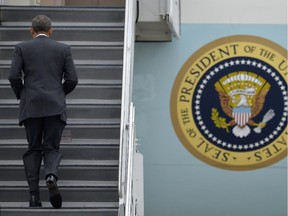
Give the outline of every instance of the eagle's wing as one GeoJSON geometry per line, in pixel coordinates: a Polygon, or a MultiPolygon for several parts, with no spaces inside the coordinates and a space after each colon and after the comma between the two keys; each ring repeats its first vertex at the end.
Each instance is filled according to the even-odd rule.
{"type": "Polygon", "coordinates": [[[265,100],[265,98],[269,90],[270,89],[265,89],[263,90],[257,95],[256,96],[254,99],[254,100],[251,112],[251,118],[253,118],[259,114],[263,108],[265,100]]]}
{"type": "Polygon", "coordinates": [[[225,114],[231,118],[233,118],[232,113],[232,108],[230,104],[231,101],[231,97],[230,97],[221,90],[220,90],[216,88],[216,92],[217,91],[219,96],[220,102],[222,109],[225,113],[225,114]]]}

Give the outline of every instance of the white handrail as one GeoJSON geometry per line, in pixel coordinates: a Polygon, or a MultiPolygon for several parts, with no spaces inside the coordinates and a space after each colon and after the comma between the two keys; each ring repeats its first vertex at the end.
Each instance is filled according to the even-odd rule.
{"type": "Polygon", "coordinates": [[[128,153],[127,168],[127,174],[126,191],[125,210],[125,216],[133,216],[134,214],[133,191],[133,174],[134,176],[133,169],[134,162],[135,144],[135,108],[133,104],[134,103],[131,103],[130,110],[130,118],[129,137],[128,153]]]}
{"type": "Polygon", "coordinates": [[[134,155],[129,154],[129,148],[135,143],[131,143],[131,137],[133,132],[131,130],[132,125],[130,116],[132,111],[130,106],[132,99],[132,86],[133,78],[134,56],[135,30],[136,8],[136,0],[126,0],[125,11],[125,21],[124,40],[123,63],[122,91],[121,116],[120,136],[119,159],[119,181],[118,185],[119,193],[119,206],[123,205],[125,209],[130,207],[127,204],[127,197],[130,197],[131,192],[132,191],[128,190],[129,185],[128,180],[130,181],[131,169],[129,169],[129,162],[134,155]]]}

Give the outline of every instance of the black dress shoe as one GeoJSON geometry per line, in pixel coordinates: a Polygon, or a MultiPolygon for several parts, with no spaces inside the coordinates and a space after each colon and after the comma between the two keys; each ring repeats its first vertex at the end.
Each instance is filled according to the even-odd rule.
{"type": "Polygon", "coordinates": [[[35,208],[42,207],[42,204],[38,195],[30,195],[29,207],[31,208],[35,208]]]}
{"type": "Polygon", "coordinates": [[[46,180],[46,184],[48,188],[50,195],[50,203],[51,203],[53,207],[57,209],[62,207],[62,198],[60,193],[59,192],[58,187],[56,182],[57,182],[56,178],[52,175],[49,175],[46,180]]]}

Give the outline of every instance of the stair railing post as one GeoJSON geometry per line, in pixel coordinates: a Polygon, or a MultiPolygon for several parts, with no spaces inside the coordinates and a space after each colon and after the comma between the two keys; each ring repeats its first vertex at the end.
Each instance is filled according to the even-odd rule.
{"type": "Polygon", "coordinates": [[[134,56],[135,30],[136,8],[136,0],[126,0],[125,11],[125,21],[124,40],[123,63],[122,91],[121,108],[121,117],[120,136],[119,159],[119,180],[118,184],[119,194],[119,207],[120,205],[119,214],[120,216],[124,216],[122,212],[125,212],[127,206],[127,182],[129,174],[128,169],[129,157],[134,156],[129,154],[129,141],[130,132],[129,128],[133,126],[129,123],[130,117],[131,109],[130,105],[132,100],[132,86],[133,78],[134,56]]]}

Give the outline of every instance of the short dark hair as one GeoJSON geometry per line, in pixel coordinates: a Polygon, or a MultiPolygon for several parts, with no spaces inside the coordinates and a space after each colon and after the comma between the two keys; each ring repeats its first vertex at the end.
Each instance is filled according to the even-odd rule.
{"type": "Polygon", "coordinates": [[[51,19],[45,15],[38,15],[34,18],[33,18],[32,22],[32,26],[33,30],[37,33],[38,32],[48,32],[50,30],[51,26],[51,19]]]}

